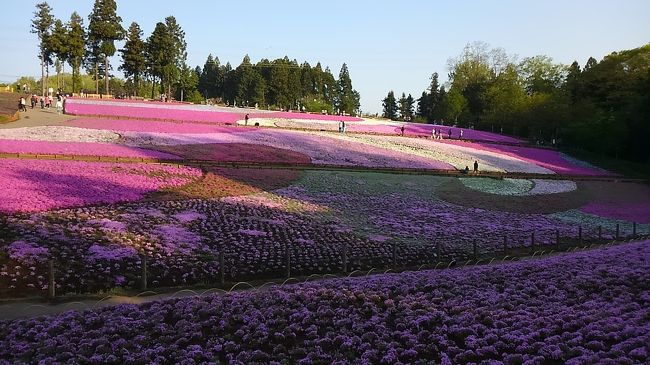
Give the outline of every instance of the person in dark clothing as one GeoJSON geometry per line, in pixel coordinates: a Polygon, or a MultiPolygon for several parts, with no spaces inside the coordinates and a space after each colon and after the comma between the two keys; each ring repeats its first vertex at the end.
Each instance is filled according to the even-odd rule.
{"type": "Polygon", "coordinates": [[[249,120],[249,114],[246,114],[245,117],[245,125],[247,125],[249,120]]]}
{"type": "Polygon", "coordinates": [[[478,171],[478,164],[477,160],[475,160],[474,165],[474,173],[477,173],[478,171]]]}
{"type": "Polygon", "coordinates": [[[401,135],[404,136],[404,134],[405,128],[403,124],[401,127],[401,135]]]}

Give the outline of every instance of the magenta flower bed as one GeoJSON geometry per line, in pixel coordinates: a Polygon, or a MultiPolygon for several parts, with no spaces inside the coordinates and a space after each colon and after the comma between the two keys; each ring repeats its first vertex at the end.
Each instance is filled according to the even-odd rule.
{"type": "Polygon", "coordinates": [[[127,120],[98,118],[90,119],[76,119],[66,122],[66,125],[83,128],[104,130],[123,131],[164,133],[187,134],[222,133],[240,133],[255,130],[250,128],[232,127],[192,123],[183,123],[137,120],[127,120]]]}
{"type": "Polygon", "coordinates": [[[504,145],[480,143],[467,143],[460,141],[450,141],[448,140],[443,142],[491,152],[501,153],[546,168],[559,174],[568,175],[603,176],[615,176],[616,174],[600,169],[591,168],[577,165],[563,158],[559,152],[555,150],[526,147],[504,145]]]}
{"type": "MultiPolygon", "coordinates": [[[[463,139],[469,140],[504,143],[522,144],[525,141],[515,138],[494,133],[463,128],[436,125],[413,123],[407,123],[405,126],[405,135],[431,137],[433,128],[440,131],[444,139],[450,138],[448,133],[451,128],[452,133],[451,138],[456,139],[460,138],[460,131],[463,130],[463,139]]],[[[399,133],[402,132],[398,126],[394,132],[399,133]]]]}
{"type": "Polygon", "coordinates": [[[167,187],[179,186],[188,183],[202,175],[199,169],[166,165],[92,162],[45,160],[0,159],[0,170],[4,172],[0,177],[0,189],[3,197],[0,201],[0,212],[30,212],[92,204],[139,200],[147,193],[167,187]]]}
{"type": "Polygon", "coordinates": [[[0,322],[0,357],[10,363],[137,363],[326,364],[646,364],[649,360],[650,326],[648,319],[650,242],[639,243],[518,263],[451,270],[415,272],[316,282],[264,290],[159,301],[140,305],[122,305],[87,311],[69,311],[59,315],[0,322]]]}
{"type": "Polygon", "coordinates": [[[362,121],[362,119],[357,117],[349,116],[324,115],[320,114],[301,113],[289,112],[270,112],[268,113],[252,113],[248,116],[251,118],[276,118],[304,120],[332,121],[338,122],[340,121],[351,122],[355,122],[362,121]]]}
{"type": "Polygon", "coordinates": [[[70,99],[66,101],[66,113],[76,115],[101,116],[123,117],[137,119],[171,120],[178,121],[216,123],[235,123],[243,118],[242,113],[234,113],[206,110],[197,110],[197,107],[182,105],[178,105],[134,103],[122,103],[113,101],[109,102],[97,102],[91,103],[85,100],[79,103],[79,99],[70,99]]]}
{"type": "Polygon", "coordinates": [[[591,202],[581,208],[583,212],[603,217],[639,223],[650,223],[650,204],[647,203],[647,198],[639,197],[642,200],[646,200],[634,203],[610,202],[591,202]]]}
{"type": "Polygon", "coordinates": [[[40,141],[4,140],[0,140],[0,153],[7,153],[34,154],[53,154],[62,155],[119,157],[136,158],[167,159],[169,160],[180,159],[180,157],[167,153],[139,148],[105,143],[79,142],[62,142],[40,141]]]}

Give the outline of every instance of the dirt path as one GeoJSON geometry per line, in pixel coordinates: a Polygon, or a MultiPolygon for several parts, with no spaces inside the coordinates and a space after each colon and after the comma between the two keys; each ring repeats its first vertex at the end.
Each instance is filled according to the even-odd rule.
{"type": "Polygon", "coordinates": [[[0,129],[9,129],[16,128],[59,125],[63,125],[64,122],[78,117],[69,115],[59,114],[58,115],[55,108],[45,109],[40,109],[40,107],[32,109],[28,106],[27,112],[23,112],[19,113],[20,118],[16,121],[4,124],[0,124],[0,129]]]}

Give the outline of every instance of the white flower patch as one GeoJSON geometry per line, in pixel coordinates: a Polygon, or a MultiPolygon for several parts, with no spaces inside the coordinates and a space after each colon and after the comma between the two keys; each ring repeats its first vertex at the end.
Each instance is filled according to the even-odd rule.
{"type": "Polygon", "coordinates": [[[533,187],[533,181],[522,179],[511,179],[507,178],[503,179],[479,178],[460,178],[459,180],[468,188],[482,192],[492,194],[514,196],[520,196],[529,195],[527,194],[533,187]]]}
{"type": "Polygon", "coordinates": [[[4,129],[0,130],[0,139],[39,141],[66,142],[98,142],[102,143],[115,142],[119,141],[120,135],[114,132],[105,130],[96,130],[72,127],[60,126],[43,126],[39,127],[29,127],[10,129],[4,129]]]}
{"type": "Polygon", "coordinates": [[[575,191],[577,189],[577,185],[575,182],[566,180],[553,180],[531,179],[535,186],[525,195],[540,195],[560,193],[575,191]]]}

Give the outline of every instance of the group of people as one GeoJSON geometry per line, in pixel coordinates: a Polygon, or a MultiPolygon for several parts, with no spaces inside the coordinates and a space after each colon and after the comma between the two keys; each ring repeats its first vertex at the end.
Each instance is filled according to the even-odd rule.
{"type": "Polygon", "coordinates": [[[339,133],[345,133],[347,127],[345,121],[340,121],[338,127],[338,129],[339,133]]]}
{"type": "MultiPolygon", "coordinates": [[[[435,140],[441,140],[443,139],[441,130],[439,129],[433,128],[431,132],[431,138],[435,140]]],[[[452,137],[452,130],[451,128],[447,130],[448,137],[450,140],[452,137]]],[[[459,139],[463,139],[463,129],[459,129],[459,139]]]]}
{"type": "MultiPolygon", "coordinates": [[[[474,173],[478,173],[478,171],[479,165],[477,160],[475,160],[473,166],[474,169],[473,170],[474,173]]],[[[466,166],[463,172],[465,173],[469,173],[470,171],[469,166],[466,166]]]]}
{"type": "MultiPolygon", "coordinates": [[[[30,99],[31,109],[33,109],[40,104],[40,109],[50,109],[54,101],[53,97],[49,95],[45,96],[38,96],[33,94],[30,99]]],[[[63,112],[65,98],[62,93],[57,93],[56,98],[56,104],[55,104],[57,111],[59,114],[63,112]]],[[[20,97],[19,102],[19,111],[23,112],[27,112],[27,105],[25,97],[20,97]]]]}

